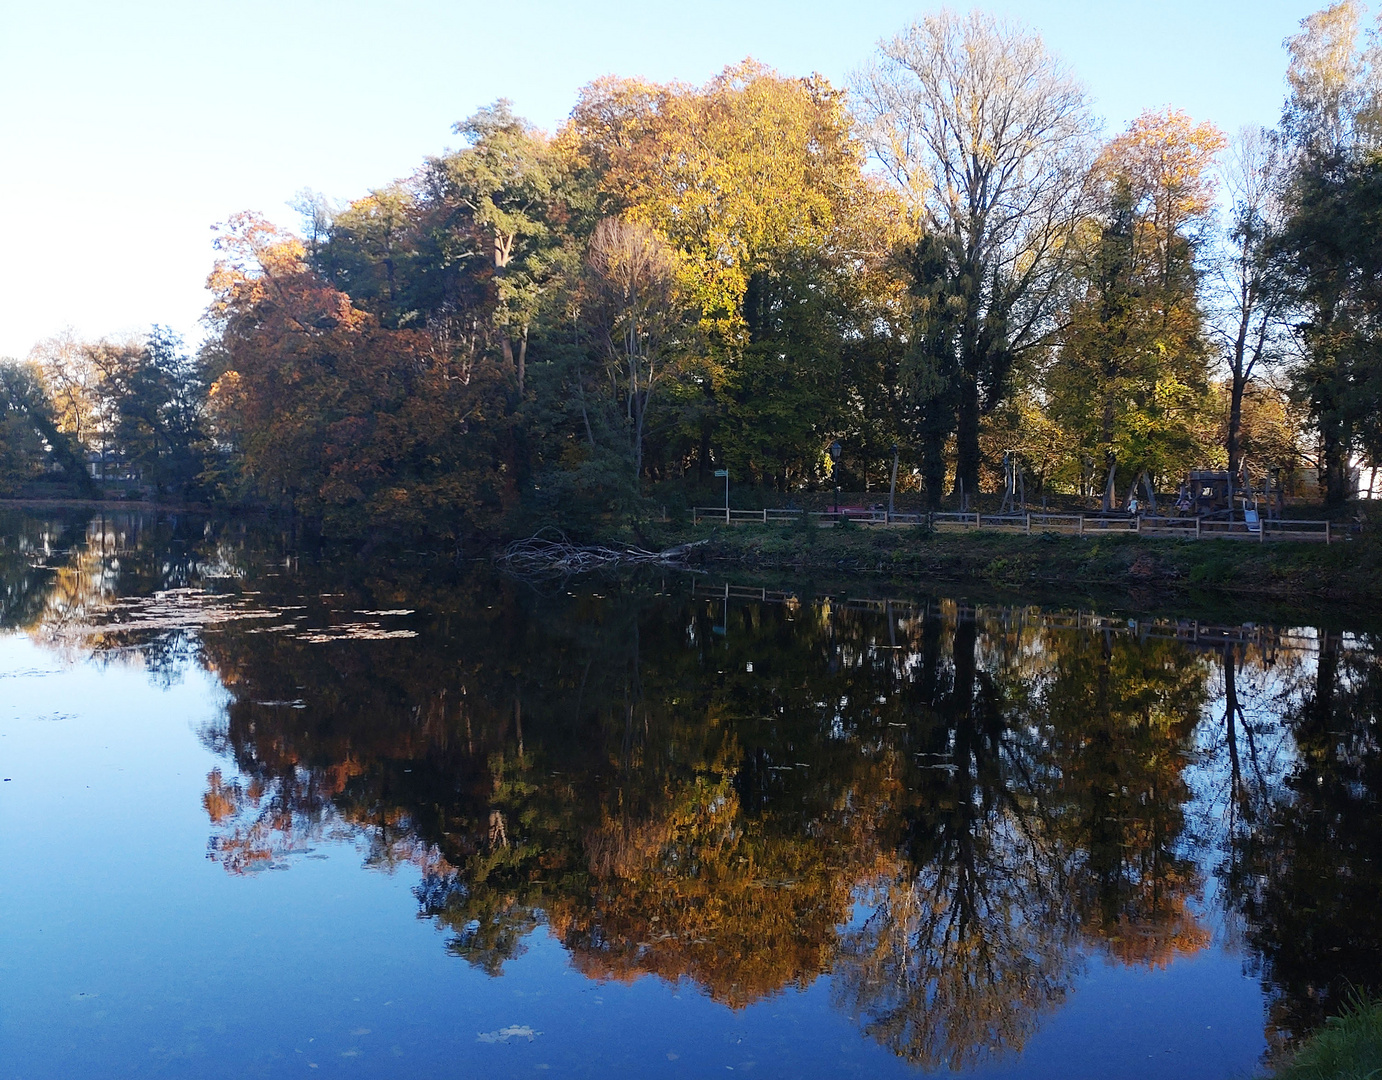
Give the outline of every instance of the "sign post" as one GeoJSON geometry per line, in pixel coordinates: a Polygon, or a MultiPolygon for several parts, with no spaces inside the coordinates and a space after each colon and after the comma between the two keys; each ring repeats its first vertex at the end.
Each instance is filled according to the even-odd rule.
{"type": "Polygon", "coordinates": [[[840,488],[838,472],[838,465],[842,456],[842,447],[839,441],[835,440],[828,449],[829,454],[832,460],[831,475],[835,483],[835,508],[836,524],[839,524],[839,506],[840,488]]]}
{"type": "Polygon", "coordinates": [[[725,505],[726,523],[730,523],[729,486],[729,473],[726,468],[721,470],[716,470],[713,475],[717,477],[723,477],[725,480],[725,505]]]}
{"type": "Polygon", "coordinates": [[[887,519],[887,523],[891,524],[893,519],[898,466],[898,445],[895,441],[892,445],[893,459],[890,484],[887,519]]]}

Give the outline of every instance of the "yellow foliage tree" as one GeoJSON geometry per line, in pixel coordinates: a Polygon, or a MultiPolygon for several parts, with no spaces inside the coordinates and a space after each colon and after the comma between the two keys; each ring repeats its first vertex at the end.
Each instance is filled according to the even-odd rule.
{"type": "Polygon", "coordinates": [[[1103,150],[1092,176],[1104,208],[1102,218],[1088,227],[1084,291],[1071,306],[1068,327],[1047,378],[1052,415],[1075,439],[1092,468],[1107,468],[1103,509],[1113,509],[1117,480],[1133,485],[1140,476],[1168,478],[1202,458],[1215,433],[1204,417],[1208,396],[1208,347],[1199,295],[1201,269],[1198,262],[1215,199],[1214,160],[1227,141],[1214,125],[1195,122],[1181,110],[1145,112],[1103,150]]]}

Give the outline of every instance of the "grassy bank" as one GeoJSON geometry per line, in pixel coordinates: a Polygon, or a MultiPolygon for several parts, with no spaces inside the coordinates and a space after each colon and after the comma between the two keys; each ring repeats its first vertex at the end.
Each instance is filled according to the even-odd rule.
{"type": "Polygon", "coordinates": [[[1382,605],[1382,543],[1370,536],[1343,540],[1330,545],[1320,543],[1145,539],[1134,536],[1079,537],[1051,535],[1027,536],[986,531],[927,531],[917,528],[765,526],[702,526],[658,526],[644,532],[644,542],[668,545],[699,539],[709,541],[702,550],[706,564],[755,570],[868,574],[961,581],[970,580],[1002,587],[1063,586],[1152,590],[1158,593],[1205,590],[1269,600],[1330,600],[1353,608],[1382,605]]]}
{"type": "Polygon", "coordinates": [[[1382,1076],[1382,1000],[1369,1003],[1359,1003],[1340,1016],[1333,1018],[1305,1042],[1289,1062],[1273,1074],[1272,1080],[1376,1080],[1382,1076]]]}

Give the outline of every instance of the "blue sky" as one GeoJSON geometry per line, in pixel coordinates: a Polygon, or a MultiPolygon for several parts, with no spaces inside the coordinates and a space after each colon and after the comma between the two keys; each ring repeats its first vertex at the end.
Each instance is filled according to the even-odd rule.
{"type": "MultiPolygon", "coordinates": [[[[791,74],[818,72],[839,83],[886,37],[929,8],[913,3],[762,0],[511,2],[239,0],[235,3],[140,0],[5,0],[0,9],[0,355],[23,356],[35,341],[69,326],[88,336],[139,330],[160,321],[195,339],[210,259],[210,225],[244,208],[293,224],[284,202],[305,186],[345,199],[411,171],[423,157],[454,143],[451,124],[501,95],[540,126],[557,126],[583,83],[605,73],[698,81],[749,55],[791,74]]],[[[1318,3],[1257,0],[1074,3],[1057,0],[1009,0],[982,6],[1033,26],[1088,85],[1110,133],[1146,107],[1172,104],[1231,131],[1244,123],[1274,123],[1282,100],[1285,59],[1280,43],[1318,3]]]]}

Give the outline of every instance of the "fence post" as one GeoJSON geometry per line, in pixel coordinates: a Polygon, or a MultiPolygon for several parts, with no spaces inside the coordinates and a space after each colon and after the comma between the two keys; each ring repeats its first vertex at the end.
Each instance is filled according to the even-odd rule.
{"type": "Polygon", "coordinates": [[[1325,530],[1326,544],[1329,545],[1331,541],[1331,523],[1326,519],[1326,528],[1325,530]]]}
{"type": "Polygon", "coordinates": [[[1134,533],[1140,535],[1141,514],[1134,517],[1133,525],[1134,523],[1134,533]]]}
{"type": "Polygon", "coordinates": [[[1264,517],[1259,517],[1258,526],[1259,524],[1259,542],[1265,542],[1266,524],[1268,523],[1264,517]]]}
{"type": "Polygon", "coordinates": [[[766,506],[763,510],[763,522],[765,525],[768,521],[768,512],[766,506]]]}
{"type": "Polygon", "coordinates": [[[1197,514],[1195,521],[1195,536],[1197,540],[1201,538],[1201,517],[1197,514]]]}
{"type": "Polygon", "coordinates": [[[728,504],[725,509],[726,518],[725,519],[727,524],[731,524],[731,511],[728,504]]]}
{"type": "Polygon", "coordinates": [[[1031,530],[1031,514],[1027,513],[1025,516],[1025,529],[1026,535],[1030,536],[1031,530]]]}
{"type": "Polygon", "coordinates": [[[1078,531],[1077,535],[1082,536],[1084,535],[1084,515],[1081,513],[1078,520],[1078,531]]]}

